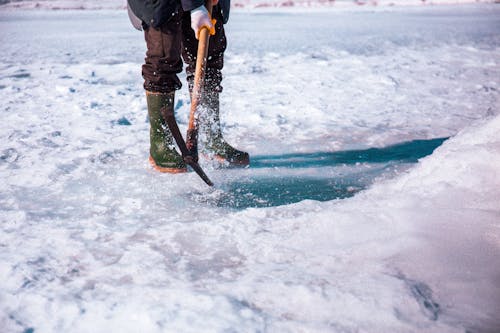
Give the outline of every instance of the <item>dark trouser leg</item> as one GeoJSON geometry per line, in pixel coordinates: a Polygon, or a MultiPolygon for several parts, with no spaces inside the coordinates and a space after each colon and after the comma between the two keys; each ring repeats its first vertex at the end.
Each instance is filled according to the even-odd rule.
{"type": "Polygon", "coordinates": [[[178,13],[162,25],[159,30],[150,27],[144,31],[147,48],[145,63],[142,67],[142,72],[144,80],[144,86],[145,90],[153,92],[170,92],[180,89],[182,85],[177,76],[178,73],[182,72],[183,65],[181,57],[182,32],[181,27],[182,14],[178,13]]]}
{"type": "MultiPolygon", "coordinates": [[[[213,16],[217,21],[215,28],[215,35],[210,36],[208,56],[205,79],[205,91],[220,92],[222,91],[221,83],[222,77],[221,71],[223,67],[223,58],[227,43],[219,7],[215,6],[213,10],[213,16]]],[[[195,37],[194,32],[191,28],[190,13],[187,12],[183,14],[182,23],[182,56],[187,66],[186,73],[190,91],[192,90],[194,78],[198,45],[198,41],[195,37]]]]}
{"type": "MultiPolygon", "coordinates": [[[[220,11],[217,5],[213,11],[213,16],[217,21],[215,28],[215,35],[210,36],[207,64],[204,86],[201,101],[201,111],[199,115],[200,139],[204,140],[205,150],[209,153],[216,159],[222,162],[227,162],[232,165],[249,165],[249,157],[247,153],[234,148],[224,140],[221,129],[219,113],[219,94],[222,90],[221,82],[222,78],[223,58],[226,47],[226,39],[220,11]]],[[[186,72],[190,90],[192,90],[196,65],[196,60],[198,43],[190,26],[190,17],[189,13],[185,13],[182,20],[183,38],[183,49],[182,56],[187,65],[186,72]]]]}

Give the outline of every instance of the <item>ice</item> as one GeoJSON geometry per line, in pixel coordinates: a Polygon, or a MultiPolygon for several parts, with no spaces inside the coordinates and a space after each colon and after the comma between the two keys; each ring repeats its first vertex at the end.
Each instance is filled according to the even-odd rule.
{"type": "MultiPolygon", "coordinates": [[[[5,332],[431,332],[498,332],[500,307],[500,194],[499,7],[483,5],[389,8],[233,10],[227,32],[230,44],[226,54],[222,115],[226,139],[253,155],[252,168],[222,171],[204,159],[202,164],[217,186],[210,190],[193,172],[174,176],[155,173],[148,164],[148,125],[140,72],[144,54],[143,36],[130,26],[125,11],[0,11],[0,113],[0,331],[5,332]]],[[[185,88],[176,95],[176,111],[182,133],[186,128],[190,100],[185,88]]]]}
{"type": "MultiPolygon", "coordinates": [[[[238,8],[266,10],[285,7],[289,10],[295,8],[302,10],[321,9],[332,7],[340,9],[345,8],[365,6],[369,8],[380,6],[415,6],[445,4],[464,4],[477,2],[490,3],[495,2],[491,0],[402,0],[327,0],[329,1],[321,0],[234,0],[230,3],[234,8],[238,8]]],[[[7,9],[23,9],[78,10],[126,9],[126,0],[0,0],[0,5],[7,9]]]]}

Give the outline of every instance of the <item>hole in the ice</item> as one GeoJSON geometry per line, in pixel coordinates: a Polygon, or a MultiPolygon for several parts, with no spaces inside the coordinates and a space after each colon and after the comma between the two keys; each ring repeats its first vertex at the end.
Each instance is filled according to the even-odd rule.
{"type": "Polygon", "coordinates": [[[354,177],[344,177],[340,176],[335,178],[314,176],[294,175],[279,175],[275,177],[263,177],[259,176],[251,177],[229,183],[217,198],[215,203],[219,206],[230,207],[240,209],[251,207],[268,207],[284,205],[293,203],[308,199],[310,200],[325,201],[336,199],[340,199],[352,196],[366,187],[362,180],[354,177]]]}
{"type": "Polygon", "coordinates": [[[439,138],[428,140],[416,140],[387,147],[335,152],[325,152],[306,154],[294,154],[252,157],[250,168],[241,170],[230,170],[224,171],[224,177],[218,180],[218,189],[213,193],[200,195],[197,200],[218,206],[239,209],[254,207],[268,207],[284,205],[306,200],[326,201],[351,197],[360,191],[365,189],[380,178],[389,178],[394,176],[422,158],[430,154],[447,139],[439,138]]]}

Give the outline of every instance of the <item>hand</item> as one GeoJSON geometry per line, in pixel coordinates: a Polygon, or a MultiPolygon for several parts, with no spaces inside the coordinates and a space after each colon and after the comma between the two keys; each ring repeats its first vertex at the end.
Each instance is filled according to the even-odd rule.
{"type": "Polygon", "coordinates": [[[197,39],[199,39],[199,35],[200,31],[203,27],[207,27],[209,30],[214,28],[209,14],[205,6],[201,6],[196,8],[192,10],[191,11],[191,26],[195,33],[196,40],[197,39]]]}

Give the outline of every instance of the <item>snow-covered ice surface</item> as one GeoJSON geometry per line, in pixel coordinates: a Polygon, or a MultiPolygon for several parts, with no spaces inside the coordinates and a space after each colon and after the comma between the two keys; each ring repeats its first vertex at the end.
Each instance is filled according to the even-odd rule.
{"type": "MultiPolygon", "coordinates": [[[[304,8],[317,8],[334,7],[339,8],[357,6],[414,6],[444,4],[484,3],[492,3],[496,0],[397,0],[232,0],[231,5],[238,8],[254,8],[265,9],[277,7],[286,7],[289,9],[293,7],[304,8]]],[[[0,5],[5,9],[40,9],[61,10],[72,9],[76,10],[99,9],[122,9],[126,8],[126,0],[0,0],[0,5]]]]}
{"type": "Polygon", "coordinates": [[[42,9],[59,10],[63,9],[84,10],[90,9],[94,10],[99,9],[122,9],[126,8],[126,0],[0,0],[0,5],[2,5],[3,9],[42,9]]]}
{"type": "MultiPolygon", "coordinates": [[[[0,332],[473,332],[500,332],[500,118],[499,111],[500,7],[491,5],[437,7],[307,11],[234,11],[227,30],[230,43],[226,59],[222,114],[227,139],[253,155],[252,167],[244,170],[218,170],[206,161],[202,162],[217,188],[207,188],[193,173],[173,176],[154,173],[147,163],[148,125],[139,69],[144,55],[143,35],[131,29],[124,11],[0,11],[0,179],[0,332]]],[[[177,96],[177,114],[182,131],[186,128],[189,102],[185,88],[177,96]]]]}

